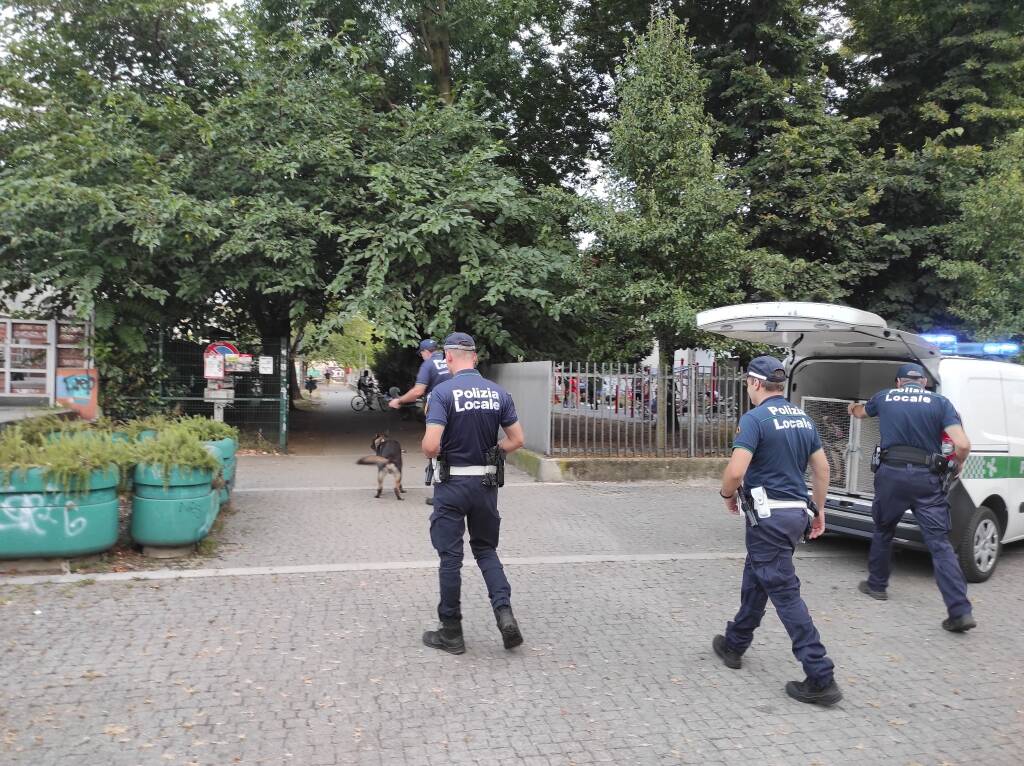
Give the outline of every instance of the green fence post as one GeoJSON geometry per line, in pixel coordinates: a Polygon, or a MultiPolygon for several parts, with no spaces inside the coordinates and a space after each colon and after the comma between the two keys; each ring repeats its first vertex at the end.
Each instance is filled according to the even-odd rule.
{"type": "Polygon", "coordinates": [[[289,383],[290,377],[288,373],[289,355],[288,337],[281,337],[280,383],[279,422],[279,446],[282,452],[287,452],[288,429],[289,383]]]}

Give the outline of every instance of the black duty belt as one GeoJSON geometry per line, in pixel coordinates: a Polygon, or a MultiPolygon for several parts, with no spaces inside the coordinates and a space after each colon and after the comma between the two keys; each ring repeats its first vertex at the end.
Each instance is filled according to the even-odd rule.
{"type": "Polygon", "coordinates": [[[948,468],[947,460],[943,455],[936,453],[931,453],[918,448],[905,445],[895,445],[881,451],[880,458],[882,463],[893,466],[914,465],[925,467],[937,474],[944,474],[948,468]]]}
{"type": "Polygon", "coordinates": [[[881,461],[888,464],[898,464],[903,465],[907,464],[924,466],[928,467],[932,466],[931,453],[925,451],[918,448],[904,445],[895,445],[881,451],[881,461]]]}

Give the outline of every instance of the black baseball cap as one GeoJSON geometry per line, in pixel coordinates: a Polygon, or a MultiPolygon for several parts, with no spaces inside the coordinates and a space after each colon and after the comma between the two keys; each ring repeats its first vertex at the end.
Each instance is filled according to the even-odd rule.
{"type": "Polygon", "coordinates": [[[753,359],[747,366],[745,375],[767,382],[784,382],[787,378],[785,367],[781,361],[771,356],[765,355],[753,359]]]}
{"type": "Polygon", "coordinates": [[[475,351],[476,347],[474,339],[470,335],[460,332],[455,332],[446,337],[443,344],[444,349],[449,350],[456,350],[475,351]]]}
{"type": "Polygon", "coordinates": [[[922,379],[926,377],[926,375],[922,366],[914,363],[905,363],[899,367],[896,377],[899,379],[922,379]]]}

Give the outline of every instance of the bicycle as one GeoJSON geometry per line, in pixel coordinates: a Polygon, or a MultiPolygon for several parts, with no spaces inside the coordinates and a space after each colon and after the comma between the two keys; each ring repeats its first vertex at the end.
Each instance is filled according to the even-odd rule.
{"type": "Polygon", "coordinates": [[[376,402],[379,409],[383,410],[387,405],[387,400],[381,392],[375,389],[358,392],[351,400],[350,405],[354,411],[360,412],[368,408],[372,409],[371,403],[376,402]]]}

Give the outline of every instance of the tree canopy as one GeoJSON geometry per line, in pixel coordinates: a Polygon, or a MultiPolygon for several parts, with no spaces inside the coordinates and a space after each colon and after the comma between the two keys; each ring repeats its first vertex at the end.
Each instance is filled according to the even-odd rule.
{"type": "Polygon", "coordinates": [[[326,335],[361,315],[398,349],[419,336],[464,328],[479,336],[495,358],[640,356],[655,336],[671,344],[693,342],[692,313],[724,301],[786,298],[836,301],[875,311],[906,327],[1021,334],[1017,304],[1020,132],[1024,127],[1024,9],[1009,0],[770,0],[759,4],[738,0],[258,0],[212,8],[195,0],[13,0],[0,22],[0,251],[5,289],[43,288],[52,303],[95,311],[101,335],[136,348],[154,325],[226,334],[295,335],[310,322],[326,335]]]}

